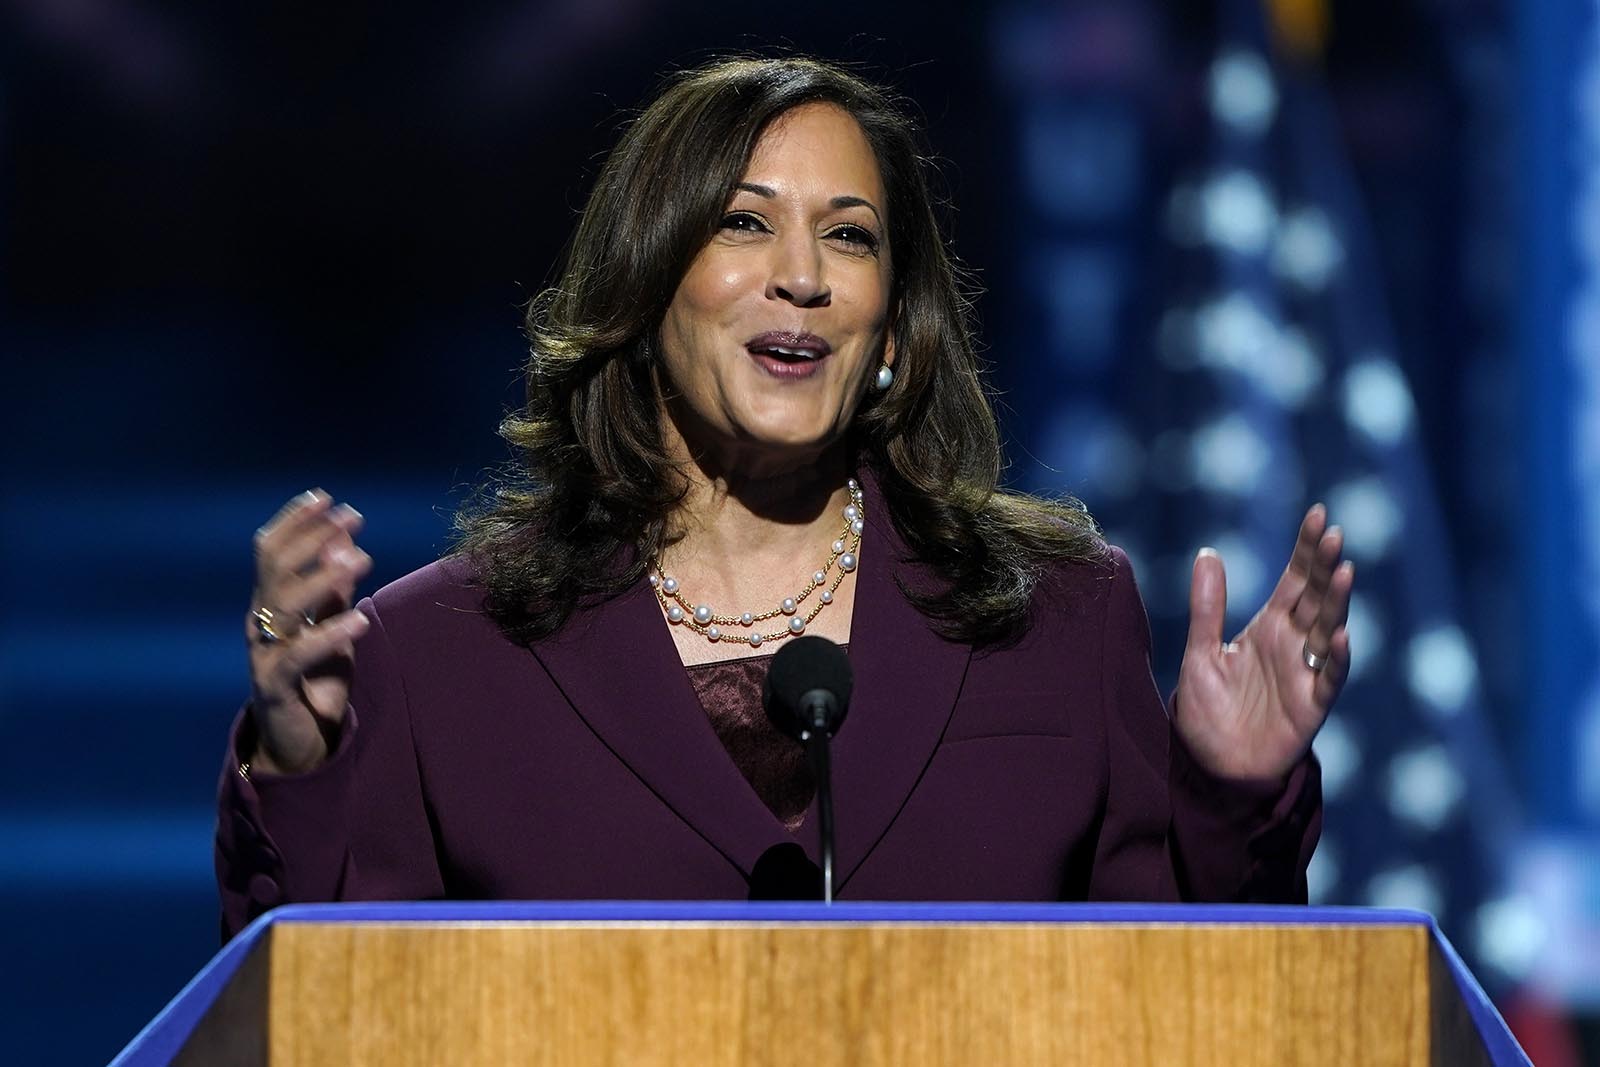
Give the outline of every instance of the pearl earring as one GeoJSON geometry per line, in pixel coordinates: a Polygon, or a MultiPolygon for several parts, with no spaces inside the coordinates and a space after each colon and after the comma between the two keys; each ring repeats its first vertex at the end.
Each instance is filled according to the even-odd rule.
{"type": "Polygon", "coordinates": [[[889,388],[893,381],[894,377],[892,369],[885,363],[880,365],[876,375],[875,384],[877,392],[884,392],[889,388]]]}

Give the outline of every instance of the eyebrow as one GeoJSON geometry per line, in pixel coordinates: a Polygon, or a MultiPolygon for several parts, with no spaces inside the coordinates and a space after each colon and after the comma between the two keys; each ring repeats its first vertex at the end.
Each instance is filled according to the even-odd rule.
{"type": "MultiPolygon", "coordinates": [[[[830,198],[829,205],[833,210],[859,206],[868,208],[878,218],[879,226],[884,224],[878,208],[870,201],[861,197],[850,195],[843,195],[830,198]]],[[[773,199],[777,196],[773,188],[749,182],[738,182],[735,188],[752,193],[767,199],[773,199]]]]}

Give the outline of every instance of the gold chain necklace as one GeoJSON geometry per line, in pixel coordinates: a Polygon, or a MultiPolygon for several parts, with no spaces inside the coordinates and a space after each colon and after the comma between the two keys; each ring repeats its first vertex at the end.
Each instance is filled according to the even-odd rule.
{"type": "Polygon", "coordinates": [[[850,500],[842,512],[845,526],[839,537],[832,542],[830,554],[822,567],[815,571],[805,588],[791,597],[785,597],[777,607],[761,613],[717,614],[708,604],[693,604],[684,594],[677,579],[667,574],[658,557],[652,557],[648,580],[670,623],[684,626],[713,642],[732,641],[759,648],[764,642],[804,634],[807,625],[834,599],[835,592],[847,574],[856,570],[864,524],[863,494],[858,483],[853,477],[847,484],[850,500]],[[727,631],[722,628],[735,626],[750,632],[757,624],[780,616],[788,616],[785,628],[767,633],[727,631]],[[802,608],[814,592],[818,601],[802,615],[802,608]],[[829,580],[835,564],[839,569],[829,580]]]}

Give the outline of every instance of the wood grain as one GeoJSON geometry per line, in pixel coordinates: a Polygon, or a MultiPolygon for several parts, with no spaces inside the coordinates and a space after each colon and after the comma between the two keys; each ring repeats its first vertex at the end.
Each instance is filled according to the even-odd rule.
{"type": "Polygon", "coordinates": [[[1430,946],[1426,928],[1403,926],[748,924],[380,924],[292,923],[272,929],[268,1060],[275,1067],[310,1065],[597,1064],[1191,1064],[1201,1067],[1430,1064],[1430,946]]]}

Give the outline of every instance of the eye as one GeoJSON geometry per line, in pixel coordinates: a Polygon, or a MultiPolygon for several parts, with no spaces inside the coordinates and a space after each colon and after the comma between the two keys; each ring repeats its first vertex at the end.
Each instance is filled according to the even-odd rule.
{"type": "Polygon", "coordinates": [[[754,214],[740,211],[730,213],[724,216],[718,229],[747,233],[764,233],[769,231],[764,221],[754,214]]]}
{"type": "Polygon", "coordinates": [[[869,230],[856,224],[846,224],[834,228],[827,236],[867,253],[876,254],[879,247],[879,238],[869,230]]]}

